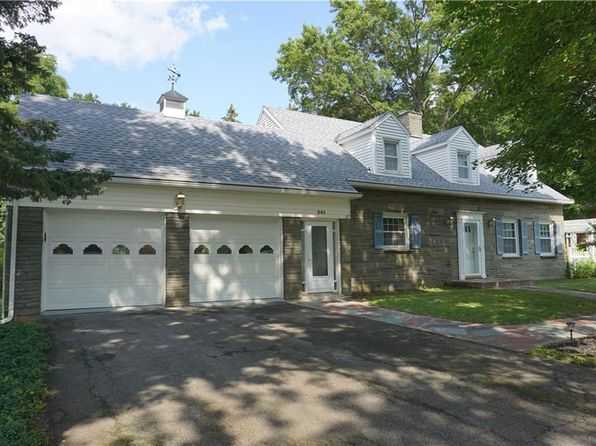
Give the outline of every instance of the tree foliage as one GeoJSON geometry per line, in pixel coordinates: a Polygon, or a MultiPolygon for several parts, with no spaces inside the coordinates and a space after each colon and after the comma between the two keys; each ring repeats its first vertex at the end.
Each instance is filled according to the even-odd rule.
{"type": "Polygon", "coordinates": [[[84,94],[82,93],[75,92],[71,95],[71,99],[81,102],[87,102],[91,103],[100,104],[102,103],[98,95],[94,94],[95,93],[89,92],[84,94]]]}
{"type": "Polygon", "coordinates": [[[331,0],[331,7],[334,14],[333,25],[324,30],[305,25],[300,36],[281,45],[276,69],[272,73],[273,78],[287,83],[292,105],[302,111],[361,121],[388,111],[398,112],[407,108],[423,113],[427,130],[443,129],[452,121],[462,97],[467,91],[470,81],[456,78],[447,71],[443,63],[447,61],[453,26],[442,19],[442,5],[418,0],[406,0],[401,8],[396,2],[379,0],[351,1],[331,0]]]}
{"type": "Polygon", "coordinates": [[[56,1],[39,1],[37,2],[0,2],[0,198],[9,199],[19,199],[28,197],[34,200],[46,199],[53,200],[61,198],[66,201],[76,197],[84,197],[101,192],[101,184],[110,178],[110,173],[105,171],[92,172],[86,169],[71,171],[61,167],[62,163],[72,158],[71,154],[61,151],[51,149],[46,143],[56,138],[58,129],[56,123],[45,121],[23,121],[17,117],[15,95],[25,93],[38,92],[66,96],[67,83],[55,73],[56,64],[54,59],[43,54],[44,48],[37,43],[35,37],[18,31],[30,23],[48,23],[52,18],[51,11],[59,5],[56,1]],[[14,39],[8,40],[5,32],[9,29],[14,32],[14,39]]]}
{"type": "Polygon", "coordinates": [[[453,71],[474,79],[475,94],[467,105],[481,121],[494,123],[494,142],[503,144],[506,148],[491,165],[500,169],[499,179],[512,184],[536,167],[541,180],[581,202],[593,203],[596,196],[596,2],[569,2],[449,2],[444,5],[445,21],[458,24],[460,30],[453,43],[450,53],[453,71]]]}
{"type": "Polygon", "coordinates": [[[187,109],[186,108],[185,113],[186,116],[197,117],[197,118],[201,116],[200,112],[197,110],[193,109],[192,111],[187,109]]]}
{"type": "Polygon", "coordinates": [[[221,118],[223,121],[239,123],[240,121],[236,118],[238,118],[238,114],[233,104],[230,104],[225,115],[221,118]]]}

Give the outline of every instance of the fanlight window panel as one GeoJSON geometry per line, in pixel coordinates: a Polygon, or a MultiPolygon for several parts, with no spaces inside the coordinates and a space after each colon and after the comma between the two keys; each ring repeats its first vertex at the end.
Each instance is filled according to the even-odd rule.
{"type": "Polygon", "coordinates": [[[126,245],[122,244],[118,244],[112,248],[112,255],[130,255],[130,250],[126,245]]]}
{"type": "Polygon", "coordinates": [[[138,250],[139,255],[156,255],[156,249],[150,244],[145,244],[138,250]]]}
{"type": "Polygon", "coordinates": [[[274,252],[273,248],[269,245],[264,245],[260,250],[260,254],[274,254],[274,252]]]}
{"type": "Polygon", "coordinates": [[[60,243],[60,244],[53,248],[52,253],[54,255],[73,255],[74,251],[72,247],[69,244],[65,243],[60,243]]]}
{"type": "Polygon", "coordinates": [[[246,245],[243,245],[239,250],[239,254],[253,254],[253,250],[250,246],[246,245]]]}
{"type": "Polygon", "coordinates": [[[228,254],[232,254],[232,252],[231,248],[227,245],[223,244],[225,245],[221,245],[217,250],[217,254],[222,254],[226,255],[228,254]]]}
{"type": "Polygon", "coordinates": [[[103,250],[102,249],[98,244],[94,243],[89,243],[83,250],[83,254],[86,255],[99,255],[103,254],[103,250]]]}
{"type": "Polygon", "coordinates": [[[209,249],[206,245],[202,244],[199,244],[193,251],[195,255],[207,255],[210,253],[209,249]]]}

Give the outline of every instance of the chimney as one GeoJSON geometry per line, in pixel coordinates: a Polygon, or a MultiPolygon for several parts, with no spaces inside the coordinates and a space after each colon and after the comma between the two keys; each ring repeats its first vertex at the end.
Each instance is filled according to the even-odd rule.
{"type": "Polygon", "coordinates": [[[159,98],[157,102],[160,107],[160,111],[163,116],[184,119],[185,117],[185,103],[187,102],[188,98],[178,92],[172,88],[172,89],[162,94],[159,98]]]}
{"type": "Polygon", "coordinates": [[[405,126],[410,132],[413,137],[422,137],[423,133],[422,122],[422,114],[418,112],[410,111],[406,111],[399,114],[398,118],[405,126]]]}

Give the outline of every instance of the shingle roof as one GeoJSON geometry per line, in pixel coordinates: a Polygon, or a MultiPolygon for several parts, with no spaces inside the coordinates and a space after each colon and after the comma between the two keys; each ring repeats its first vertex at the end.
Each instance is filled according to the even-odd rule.
{"type": "Polygon", "coordinates": [[[350,121],[323,117],[271,107],[266,108],[285,129],[281,130],[189,117],[185,119],[167,118],[158,113],[101,104],[86,103],[39,95],[20,97],[19,115],[25,119],[45,119],[58,121],[60,137],[49,143],[50,147],[72,152],[76,158],[66,163],[66,168],[107,168],[117,176],[124,177],[282,188],[355,193],[352,183],[425,188],[432,190],[472,192],[512,197],[523,197],[550,200],[566,200],[564,196],[546,186],[539,190],[526,193],[494,182],[492,176],[480,171],[480,186],[450,183],[414,156],[412,160],[412,178],[402,178],[373,174],[343,148],[333,141],[339,133],[360,124],[350,121]]]}
{"type": "Polygon", "coordinates": [[[418,151],[427,147],[429,147],[447,142],[451,136],[452,136],[464,127],[458,126],[453,128],[452,128],[433,135],[428,138],[424,140],[417,146],[416,145],[415,151],[418,151]]]}
{"type": "Polygon", "coordinates": [[[183,95],[172,88],[168,91],[162,94],[159,98],[157,102],[158,103],[161,101],[162,97],[168,99],[175,101],[181,102],[185,102],[189,99],[183,95]]]}
{"type": "Polygon", "coordinates": [[[353,126],[342,132],[338,134],[334,140],[339,141],[342,139],[374,126],[381,121],[390,114],[391,114],[389,111],[378,116],[372,118],[364,122],[357,125],[353,126]]]}
{"type": "Polygon", "coordinates": [[[480,146],[478,156],[479,160],[488,160],[494,158],[499,154],[501,150],[501,146],[497,144],[485,147],[480,146]]]}

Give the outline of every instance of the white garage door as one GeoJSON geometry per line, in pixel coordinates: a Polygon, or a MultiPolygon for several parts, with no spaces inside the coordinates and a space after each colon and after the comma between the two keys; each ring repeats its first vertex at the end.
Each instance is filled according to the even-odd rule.
{"type": "Polygon", "coordinates": [[[47,210],[46,235],[47,239],[45,257],[43,310],[49,310],[112,307],[163,304],[163,251],[162,234],[163,216],[159,214],[62,210],[47,210]]]}
{"type": "Polygon", "coordinates": [[[196,215],[191,217],[190,299],[191,303],[221,301],[248,301],[257,299],[281,298],[281,230],[279,218],[224,216],[210,216],[196,215]]]}

